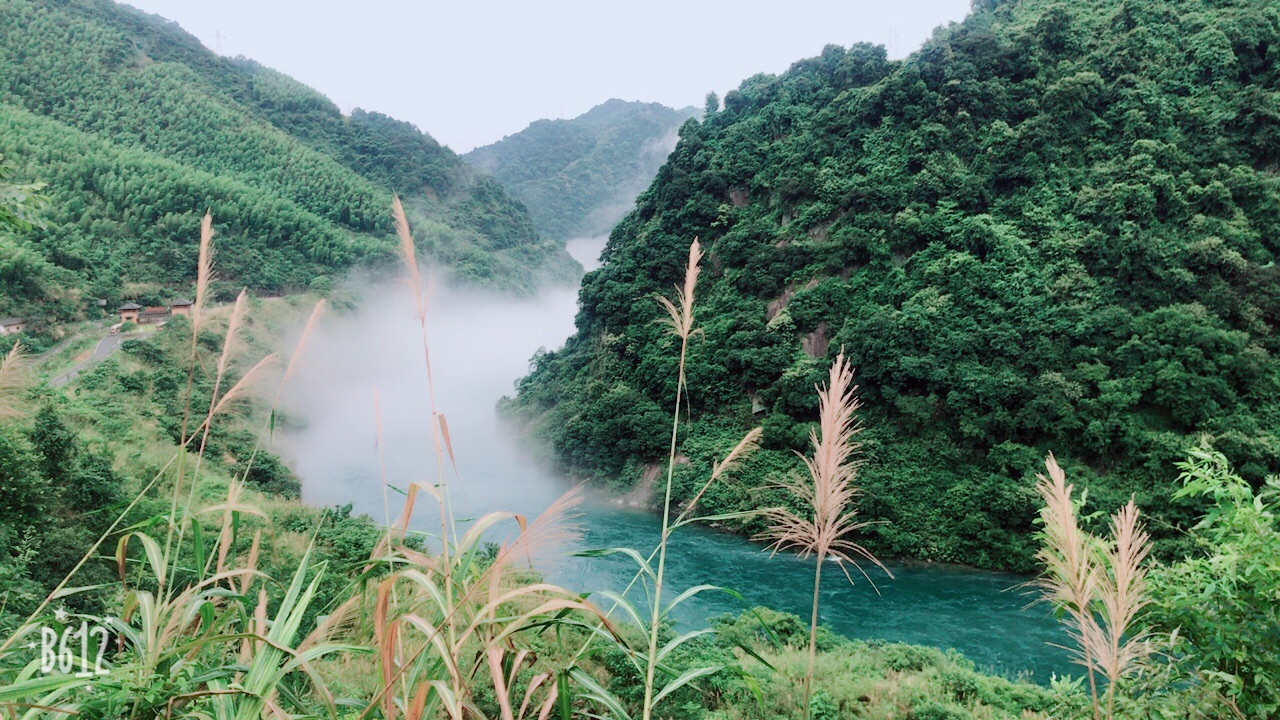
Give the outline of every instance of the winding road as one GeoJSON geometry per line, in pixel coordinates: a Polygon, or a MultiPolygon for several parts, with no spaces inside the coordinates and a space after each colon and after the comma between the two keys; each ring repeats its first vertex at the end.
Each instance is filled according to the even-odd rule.
{"type": "Polygon", "coordinates": [[[87,370],[108,357],[119,349],[122,342],[133,334],[107,334],[98,343],[91,354],[84,360],[73,367],[50,379],[49,383],[53,387],[63,387],[78,376],[83,371],[87,370]]]}

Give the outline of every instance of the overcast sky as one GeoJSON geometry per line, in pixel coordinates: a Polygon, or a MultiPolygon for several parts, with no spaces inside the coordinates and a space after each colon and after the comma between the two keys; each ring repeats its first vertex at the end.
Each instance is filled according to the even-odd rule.
{"type": "Polygon", "coordinates": [[[406,0],[280,2],[271,0],[128,0],[129,4],[177,21],[211,48],[228,55],[245,55],[322,90],[346,112],[358,106],[410,121],[460,153],[497,140],[541,118],[573,117],[612,97],[701,107],[707,91],[726,92],[754,73],[782,73],[793,61],[818,54],[824,45],[867,41],[888,46],[891,56],[900,57],[919,47],[936,27],[966,16],[970,0],[789,0],[785,2],[668,0],[622,3],[586,0],[413,2],[406,0]]]}

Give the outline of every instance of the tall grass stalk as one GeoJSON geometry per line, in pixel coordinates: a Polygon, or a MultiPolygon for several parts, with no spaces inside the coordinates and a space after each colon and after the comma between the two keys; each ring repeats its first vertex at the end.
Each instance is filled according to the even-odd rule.
{"type": "Polygon", "coordinates": [[[1036,556],[1046,570],[1035,582],[1045,596],[1063,615],[1065,624],[1074,642],[1077,662],[1086,668],[1094,719],[1100,716],[1093,650],[1098,644],[1093,638],[1097,631],[1092,609],[1103,571],[1095,559],[1094,538],[1079,528],[1073,496],[1074,486],[1066,483],[1065,474],[1053,454],[1049,454],[1045,463],[1048,476],[1038,475],[1037,491],[1045,504],[1040,512],[1042,545],[1036,556]]]}
{"type": "Polygon", "coordinates": [[[847,537],[871,524],[859,519],[856,501],[861,489],[856,485],[857,467],[853,457],[858,447],[855,436],[861,430],[855,414],[860,405],[856,396],[857,386],[853,384],[853,369],[841,353],[830,368],[827,386],[818,388],[820,410],[818,427],[809,434],[815,452],[812,459],[802,456],[809,478],[796,478],[781,483],[805,509],[799,514],[785,507],[768,510],[764,515],[771,526],[758,537],[770,542],[772,550],[796,550],[803,557],[816,556],[808,652],[808,663],[804,685],[804,716],[809,717],[813,681],[816,665],[816,643],[822,570],[828,557],[838,560],[848,580],[853,582],[846,565],[852,565],[864,574],[858,559],[868,560],[890,573],[871,552],[847,537]]]}
{"type": "MultiPolygon", "coordinates": [[[[312,632],[297,640],[327,570],[313,561],[314,534],[273,614],[257,563],[264,553],[261,530],[256,531],[246,553],[236,544],[240,517],[250,515],[267,522],[266,514],[246,501],[245,483],[254,455],[229,485],[224,502],[200,508],[194,500],[212,423],[242,398],[268,365],[262,361],[230,383],[246,302],[243,294],[232,310],[221,354],[212,365],[212,392],[202,422],[190,421],[175,453],[16,634],[5,641],[4,648],[37,630],[33,621],[53,600],[71,592],[66,585],[144,497],[192,451],[194,466],[175,481],[168,513],[127,527],[114,546],[123,600],[118,616],[95,619],[120,639],[107,674],[90,680],[73,676],[36,677],[39,664],[33,660],[0,690],[0,706],[33,708],[26,715],[69,710],[94,713],[101,697],[113,716],[136,718],[182,715],[228,720],[297,716],[340,717],[334,696],[313,663],[334,652],[373,650],[383,679],[360,716],[380,715],[383,720],[486,717],[473,692],[488,679],[502,720],[545,719],[557,708],[566,719],[571,711],[567,671],[551,672],[520,640],[522,634],[571,625],[621,641],[605,616],[579,595],[523,574],[521,567],[566,540],[574,530],[567,520],[580,498],[571,492],[531,522],[517,514],[496,512],[475,520],[460,535],[447,500],[445,454],[457,475],[457,464],[443,414],[430,402],[437,475],[433,481],[410,483],[403,509],[377,541],[362,571],[312,632]],[[418,492],[430,494],[440,506],[441,548],[426,552],[407,537],[418,492]],[[489,531],[508,521],[516,527],[515,537],[490,557],[486,548],[489,531]],[[219,528],[210,546],[205,547],[202,518],[212,519],[219,528]],[[163,541],[149,533],[157,524],[165,526],[163,541]],[[188,566],[197,572],[177,577],[188,566]]],[[[426,302],[402,208],[393,208],[415,293],[429,384],[433,382],[426,332],[426,302]]],[[[321,310],[317,305],[283,375],[253,454],[273,427],[275,407],[321,310]]],[[[0,364],[0,389],[18,366],[0,364]]],[[[201,263],[212,254],[206,233],[201,263]]]]}
{"type": "Polygon", "coordinates": [[[709,585],[699,585],[685,590],[669,602],[664,602],[667,551],[672,532],[685,525],[700,522],[743,519],[760,514],[760,509],[711,515],[696,516],[700,501],[708,489],[721,479],[757,447],[763,431],[759,428],[752,429],[721,459],[714,462],[710,476],[676,517],[672,517],[673,486],[680,424],[680,410],[687,389],[685,368],[690,338],[698,332],[694,327],[694,304],[702,250],[697,238],[690,246],[683,284],[676,287],[676,301],[663,297],[656,298],[666,313],[662,321],[680,342],[677,384],[664,494],[661,532],[657,546],[646,556],[631,548],[613,548],[581,552],[579,556],[596,557],[621,553],[631,558],[638,566],[637,572],[621,593],[603,591],[597,594],[613,602],[612,606],[573,656],[570,673],[584,691],[584,697],[594,701],[620,720],[631,718],[622,702],[577,665],[597,637],[611,637],[600,631],[614,612],[621,608],[645,636],[646,642],[642,652],[621,643],[616,646],[644,679],[643,718],[651,718],[662,700],[686,685],[726,669],[720,665],[699,665],[678,671],[666,660],[688,641],[714,631],[707,629],[685,632],[659,645],[662,628],[677,606],[707,591],[732,591],[709,585]],[[646,619],[628,596],[637,584],[644,586],[650,605],[646,619]],[[669,678],[658,688],[658,672],[669,678]]]}
{"type": "Polygon", "coordinates": [[[10,350],[0,362],[0,420],[10,419],[22,416],[27,405],[23,398],[30,385],[29,358],[20,342],[15,342],[10,350]]]}
{"type": "Polygon", "coordinates": [[[651,720],[654,704],[655,673],[658,661],[659,636],[668,542],[671,528],[671,512],[672,490],[680,417],[680,411],[686,380],[686,360],[689,340],[694,331],[694,317],[693,308],[702,252],[697,238],[690,245],[683,286],[677,289],[676,303],[659,295],[658,300],[667,312],[670,332],[680,340],[677,389],[674,408],[664,495],[661,532],[651,605],[648,651],[648,660],[646,664],[643,720],[651,720]]]}
{"type": "MultiPolygon", "coordinates": [[[[212,217],[209,210],[202,218],[198,243],[197,276],[194,301],[191,316],[191,339],[187,367],[187,378],[183,412],[179,433],[179,447],[186,447],[189,441],[188,433],[191,416],[195,376],[197,364],[200,333],[207,318],[206,309],[209,287],[214,277],[214,257],[212,217]]],[[[169,518],[170,524],[167,530],[164,551],[166,558],[170,554],[174,537],[173,520],[176,516],[185,476],[185,454],[180,454],[177,460],[177,471],[172,492],[169,518]]]]}
{"type": "MultiPolygon", "coordinates": [[[[433,495],[439,510],[441,550],[446,602],[452,602],[452,568],[449,557],[451,537],[456,540],[449,503],[448,487],[445,472],[442,431],[444,420],[437,407],[427,325],[431,286],[424,288],[411,231],[399,196],[393,196],[393,217],[399,243],[400,256],[405,270],[405,280],[409,286],[414,305],[414,317],[418,321],[427,386],[430,428],[435,467],[435,491],[433,495]]],[[[446,630],[451,644],[457,641],[457,629],[452,609],[446,609],[446,630]]],[[[412,486],[400,527],[402,533],[407,530],[409,518],[412,508],[414,490],[412,486]]],[[[461,695],[463,689],[457,676],[452,678],[454,695],[461,695]]]]}
{"type": "Polygon", "coordinates": [[[1073,498],[1074,486],[1066,482],[1065,473],[1051,453],[1046,460],[1047,477],[1039,474],[1037,490],[1045,504],[1040,512],[1042,546],[1037,555],[1045,570],[1034,584],[1040,588],[1044,597],[1060,611],[1073,643],[1072,653],[1088,674],[1093,718],[1101,718],[1104,706],[1098,694],[1097,674],[1101,673],[1108,683],[1105,695],[1106,716],[1114,718],[1115,702],[1120,681],[1140,667],[1152,650],[1146,631],[1133,631],[1142,610],[1150,601],[1145,582],[1147,572],[1145,562],[1150,552],[1150,537],[1143,528],[1133,499],[1110,518],[1110,538],[1098,538],[1079,528],[1077,501],[1073,498]]]}

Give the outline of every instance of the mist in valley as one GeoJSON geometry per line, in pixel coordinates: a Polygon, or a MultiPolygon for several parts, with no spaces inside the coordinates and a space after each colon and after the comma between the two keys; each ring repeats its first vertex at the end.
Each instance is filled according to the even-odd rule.
{"type": "MultiPolygon", "coordinates": [[[[382,492],[383,466],[387,484],[403,489],[411,482],[434,483],[437,471],[430,431],[430,396],[421,337],[408,287],[398,281],[358,285],[359,307],[350,313],[329,313],[310,338],[306,358],[292,381],[284,408],[299,426],[284,433],[283,450],[302,480],[304,501],[320,505],[354,503],[355,509],[383,521],[387,513],[382,492]]],[[[499,421],[494,409],[499,397],[513,393],[513,381],[527,372],[529,358],[540,348],[559,348],[572,331],[577,291],[568,287],[548,289],[529,299],[448,287],[439,281],[431,295],[428,334],[437,410],[446,417],[461,482],[450,482],[453,503],[459,517],[471,517],[497,508],[536,514],[569,486],[519,444],[514,431],[499,421]]],[[[425,496],[414,513],[419,523],[435,514],[425,496]]],[[[397,516],[404,498],[393,490],[388,503],[391,517],[397,516]]]]}

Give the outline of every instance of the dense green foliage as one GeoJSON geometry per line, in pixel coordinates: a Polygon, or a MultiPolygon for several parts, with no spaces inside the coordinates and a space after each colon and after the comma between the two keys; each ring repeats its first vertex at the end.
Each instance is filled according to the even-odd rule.
{"type": "MultiPolygon", "coordinates": [[[[43,403],[28,427],[0,422],[0,547],[7,549],[0,553],[0,630],[12,630],[12,622],[26,613],[74,566],[84,551],[113,520],[112,510],[121,490],[121,480],[112,468],[112,456],[103,446],[84,443],[64,421],[56,404],[43,403]]],[[[87,586],[111,579],[104,563],[87,568],[82,578],[87,586]]],[[[75,597],[72,602],[79,608],[93,607],[97,598],[75,597]]]]}
{"type": "Polygon", "coordinates": [[[478,173],[414,126],[359,109],[347,118],[325,97],[292,79],[246,60],[217,57],[175,24],[105,0],[4,0],[0,5],[0,151],[14,168],[12,183],[44,182],[51,200],[41,228],[20,237],[0,234],[0,314],[38,314],[60,322],[84,313],[83,295],[119,299],[129,283],[184,285],[194,270],[199,216],[211,209],[220,237],[222,278],[273,293],[304,288],[316,277],[384,259],[394,250],[387,210],[393,190],[405,197],[423,247],[466,279],[528,291],[545,271],[562,277],[574,271],[572,263],[556,245],[539,237],[526,211],[493,180],[478,173]]]}
{"type": "Polygon", "coordinates": [[[1280,571],[1280,530],[1276,516],[1280,479],[1270,478],[1264,491],[1257,492],[1232,471],[1224,455],[1198,447],[1181,467],[1184,486],[1178,494],[1203,496],[1213,500],[1208,512],[1196,526],[1197,552],[1180,562],[1158,567],[1153,576],[1154,602],[1150,622],[1159,631],[1178,633],[1170,654],[1176,665],[1200,672],[1198,679],[1230,698],[1249,717],[1274,717],[1280,710],[1280,571]]]}
{"type": "MultiPolygon", "coordinates": [[[[10,631],[69,572],[145,483],[158,474],[171,480],[175,466],[166,463],[176,450],[187,408],[187,369],[191,348],[191,327],[185,318],[176,318],[144,340],[126,340],[120,352],[83,374],[67,393],[42,385],[28,391],[31,416],[0,421],[0,607],[0,631],[10,631]]],[[[238,408],[210,430],[202,472],[212,495],[224,494],[231,477],[239,478],[266,509],[268,522],[246,517],[241,551],[246,550],[254,528],[265,527],[263,570],[280,574],[291,573],[310,537],[315,536],[314,558],[329,563],[331,570],[318,590],[318,603],[309,611],[308,622],[322,614],[360,571],[381,532],[368,516],[353,516],[350,507],[330,509],[308,507],[298,502],[299,481],[261,437],[264,410],[252,403],[238,408]]],[[[102,585],[109,588],[71,595],[66,602],[74,610],[95,612],[112,603],[110,583],[118,579],[110,549],[119,535],[118,529],[105,550],[95,554],[77,575],[76,586],[102,585]]],[[[221,333],[205,330],[198,343],[203,360],[192,377],[190,396],[194,413],[208,407],[213,390],[213,361],[221,349],[221,333]]],[[[120,523],[124,528],[170,511],[166,496],[143,497],[120,523]]],[[[279,331],[278,323],[294,323],[297,310],[257,328],[251,341],[256,345],[279,331]]],[[[208,536],[217,535],[218,514],[203,517],[208,536]]]]}
{"type": "Polygon", "coordinates": [[[46,199],[39,192],[45,187],[39,183],[18,184],[10,182],[12,168],[5,163],[3,156],[0,156],[0,231],[9,232],[19,232],[27,230],[39,222],[38,214],[46,199]]]}
{"type": "Polygon", "coordinates": [[[781,501],[753,489],[795,470],[816,410],[812,389],[841,347],[859,369],[864,412],[863,514],[876,521],[870,542],[879,551],[989,566],[1030,568],[1033,473],[1046,449],[1055,451],[1104,508],[1121,505],[1132,492],[1163,538],[1191,522],[1203,500],[1174,498],[1170,469],[1204,433],[1253,484],[1280,468],[1280,336],[1275,331],[1279,297],[1280,182],[1275,175],[1280,127],[1280,4],[1254,1],[1021,0],[979,3],[966,22],[941,29],[918,53],[901,62],[888,61],[881,46],[830,47],[779,76],[755,76],[724,97],[724,108],[686,125],[668,162],[609,239],[602,268],[584,278],[577,332],[563,350],[537,356],[513,406],[537,418],[560,460],[583,474],[634,481],[667,450],[658,417],[673,395],[676,357],[646,297],[678,283],[690,240],[699,235],[709,251],[699,292],[699,322],[706,334],[690,351],[686,479],[704,471],[752,424],[763,422],[765,447],[738,476],[703,499],[723,510],[781,501]]]}
{"type": "Polygon", "coordinates": [[[629,102],[612,99],[571,120],[539,120],[518,133],[465,154],[464,159],[492,174],[511,194],[526,204],[538,229],[549,237],[562,239],[602,236],[633,204],[635,196],[648,186],[675,143],[677,127],[697,112],[692,107],[676,110],[654,103],[629,102]]]}

